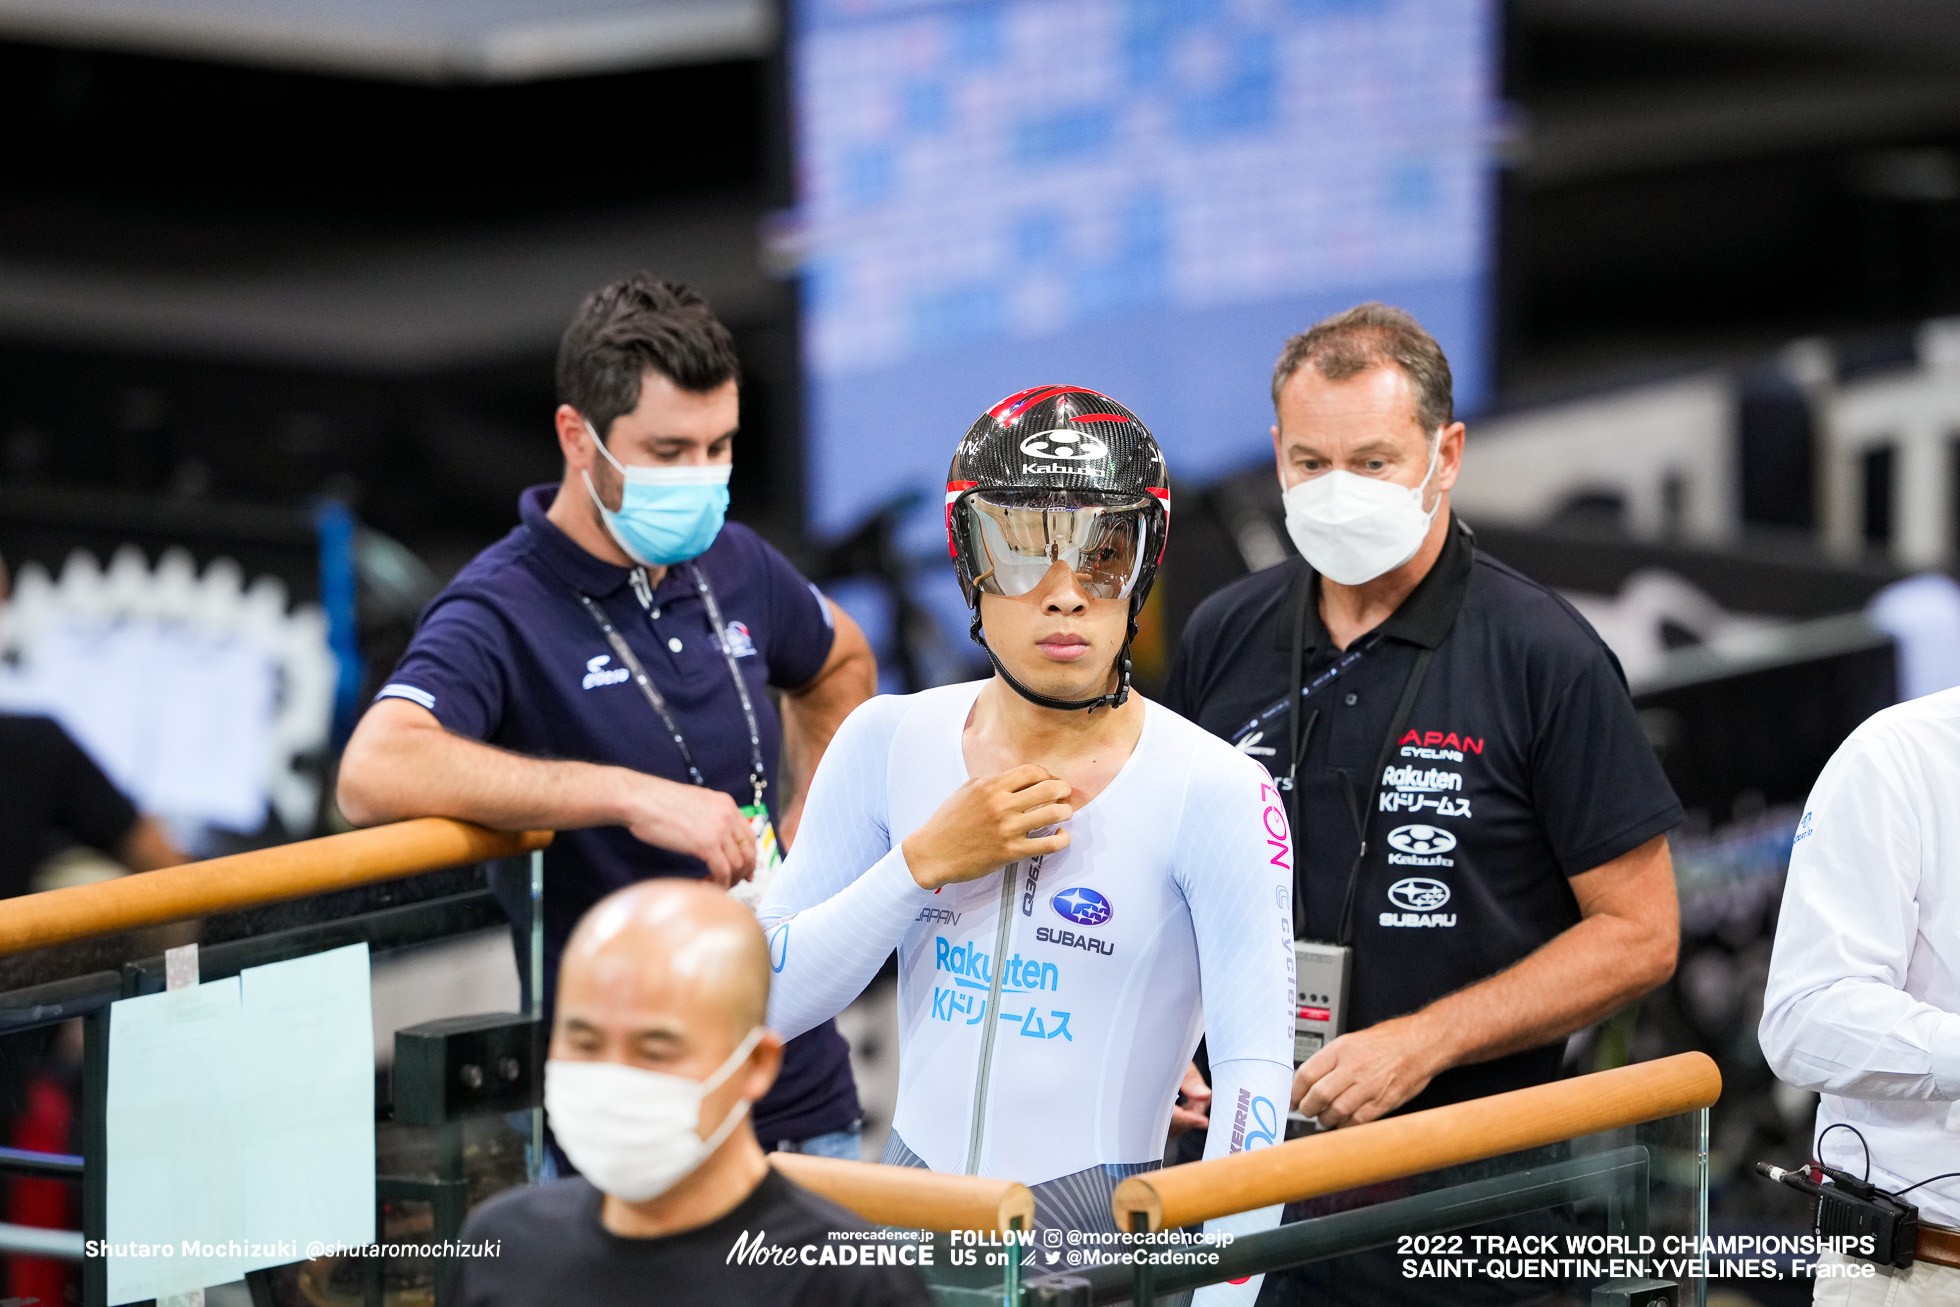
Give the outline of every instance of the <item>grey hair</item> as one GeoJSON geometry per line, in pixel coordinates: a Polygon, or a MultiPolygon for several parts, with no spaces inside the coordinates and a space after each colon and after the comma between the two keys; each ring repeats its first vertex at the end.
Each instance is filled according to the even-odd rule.
{"type": "Polygon", "coordinates": [[[1446,357],[1434,338],[1405,309],[1370,301],[1323,320],[1286,341],[1275,368],[1271,394],[1277,414],[1282,389],[1301,366],[1311,363],[1321,378],[1340,382],[1380,365],[1395,364],[1407,375],[1415,394],[1415,418],[1431,439],[1454,420],[1451,370],[1446,357]]]}

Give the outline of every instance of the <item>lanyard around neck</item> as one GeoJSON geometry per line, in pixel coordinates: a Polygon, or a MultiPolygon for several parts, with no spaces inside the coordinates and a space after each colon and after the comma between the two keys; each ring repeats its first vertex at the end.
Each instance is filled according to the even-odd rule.
{"type": "MultiPolygon", "coordinates": [[[[613,650],[660,719],[679,754],[693,784],[709,787],[663,695],[649,678],[637,656],[598,603],[581,591],[573,592],[601,630],[613,650]]],[[[749,737],[751,760],[751,782],[755,804],[762,804],[767,782],[757,715],[743,675],[728,644],[726,626],[713,591],[701,569],[692,563],[686,565],[703,603],[741,704],[749,737]]],[[[651,610],[651,593],[644,579],[644,572],[633,570],[634,592],[644,610],[651,610]]]]}
{"type": "MultiPolygon", "coordinates": [[[[1339,772],[1359,845],[1346,882],[1335,942],[1345,947],[1352,944],[1354,912],[1368,848],[1369,828],[1385,772],[1435,653],[1431,647],[1420,648],[1393,714],[1371,780],[1365,807],[1359,804],[1346,772],[1339,772]]],[[[1299,725],[1300,702],[1336,679],[1380,644],[1384,637],[1379,629],[1357,640],[1340,660],[1306,684],[1302,684],[1307,607],[1315,600],[1311,583],[1302,586],[1301,599],[1296,609],[1291,648],[1291,673],[1288,701],[1288,767],[1280,785],[1291,799],[1293,830],[1298,832],[1297,770],[1304,742],[1303,736],[1310,733],[1319,713],[1316,708],[1303,731],[1299,725]]],[[[1302,873],[1304,865],[1296,840],[1294,852],[1296,923],[1304,920],[1305,898],[1302,873]]]]}

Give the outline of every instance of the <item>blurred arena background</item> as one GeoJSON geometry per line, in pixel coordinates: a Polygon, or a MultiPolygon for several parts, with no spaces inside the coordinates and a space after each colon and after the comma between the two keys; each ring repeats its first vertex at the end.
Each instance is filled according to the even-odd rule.
{"type": "MultiPolygon", "coordinates": [[[[1620,654],[1661,759],[1693,816],[1676,841],[1685,948],[1671,987],[1571,1044],[1575,1070],[1695,1047],[1720,1059],[1729,1088],[1716,1115],[1717,1226],[1795,1229],[1801,1215],[1745,1169],[1801,1144],[1813,1103],[1775,1085],[1753,1042],[1775,911],[1797,809],[1822,762],[1853,725],[1882,705],[1960,681],[1960,277],[1960,11],[1932,0],[787,0],[148,0],[0,0],[0,546],[13,586],[0,618],[0,706],[54,713],[198,854],[326,832],[336,747],[445,578],[514,523],[518,490],[558,475],[549,422],[555,340],[583,292],[641,266],[697,285],[735,331],[747,375],[731,510],[783,548],[873,633],[888,690],[975,675],[937,508],[944,457],[971,417],[1000,394],[1049,380],[1108,389],[1152,422],[1177,476],[1175,544],[1138,653],[1142,681],[1161,679],[1183,619],[1217,584],[1285,557],[1268,441],[1267,373],[1286,334],[1369,297],[1410,307],[1449,349],[1471,441],[1456,504],[1484,548],[1570,596],[1620,654]]],[[[852,1027],[873,1101],[895,1055],[875,990],[852,1027]]],[[[109,873],[69,850],[47,849],[43,885],[109,873]]],[[[380,987],[403,1025],[437,967],[380,987]]],[[[498,994],[514,984],[494,939],[471,972],[498,994]]]]}

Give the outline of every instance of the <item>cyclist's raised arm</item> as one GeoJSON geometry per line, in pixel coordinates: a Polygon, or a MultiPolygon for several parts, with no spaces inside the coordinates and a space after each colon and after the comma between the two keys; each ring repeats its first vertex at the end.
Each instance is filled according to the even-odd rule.
{"type": "Polygon", "coordinates": [[[835,1015],[860,994],[932,896],[915,882],[900,851],[892,845],[887,820],[888,772],[891,737],[904,710],[904,700],[887,696],[866,701],[845,720],[826,751],[811,783],[794,846],[766,893],[757,915],[770,942],[773,975],[768,1017],[771,1028],[789,1039],[835,1015]]]}
{"type": "MultiPolygon", "coordinates": [[[[1205,1157],[1211,1158],[1283,1140],[1291,1071],[1293,982],[1292,849],[1284,809],[1264,770],[1248,759],[1234,757],[1223,767],[1203,758],[1195,764],[1178,836],[1177,873],[1195,926],[1213,1092],[1205,1157]]],[[[1207,1222],[1207,1231],[1244,1234],[1278,1225],[1281,1209],[1275,1206],[1207,1222]]],[[[1199,1306],[1255,1301],[1262,1276],[1240,1285],[1218,1285],[1199,1291],[1199,1306]]]]}

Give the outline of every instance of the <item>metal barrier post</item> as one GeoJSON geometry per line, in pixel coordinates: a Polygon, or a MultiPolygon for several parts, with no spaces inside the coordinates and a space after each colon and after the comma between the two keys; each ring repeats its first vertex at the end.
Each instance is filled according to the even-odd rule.
{"type": "MultiPolygon", "coordinates": [[[[1010,1243],[1003,1275],[1003,1307],[1020,1307],[1022,1246],[1013,1240],[1010,1232],[1010,1243]]],[[[1017,1215],[1009,1218],[1009,1232],[1020,1231],[1030,1228],[1029,1222],[1017,1215]]]]}
{"type": "MultiPolygon", "coordinates": [[[[1707,1248],[1709,1235],[1710,1128],[1711,1122],[1711,1109],[1703,1106],[1698,1113],[1698,1182],[1697,1231],[1698,1241],[1697,1260],[1705,1265],[1706,1258],[1702,1250],[1707,1248]]],[[[1695,1307],[1707,1307],[1707,1278],[1705,1273],[1696,1274],[1695,1307]]]]}
{"type": "MultiPolygon", "coordinates": [[[[106,1239],[107,1154],[106,1129],[110,1008],[103,1006],[83,1015],[83,1053],[80,1113],[80,1148],[84,1161],[81,1188],[81,1226],[85,1242],[106,1239]]],[[[87,1255],[86,1248],[81,1267],[82,1307],[107,1307],[106,1257],[87,1255]]]]}
{"type": "MultiPolygon", "coordinates": [[[[362,1258],[362,1307],[384,1307],[384,1288],[383,1259],[378,1256],[362,1258]]],[[[375,1243],[386,1241],[385,1211],[387,1203],[381,1198],[378,1184],[375,1208],[375,1243]]]]}
{"type": "MultiPolygon", "coordinates": [[[[446,1242],[456,1240],[467,1214],[467,1187],[465,1178],[463,1123],[452,1121],[440,1127],[438,1139],[439,1152],[437,1170],[439,1183],[431,1201],[437,1241],[446,1242]]],[[[456,1258],[440,1256],[434,1259],[434,1307],[448,1307],[452,1297],[454,1276],[450,1273],[456,1258]]]]}
{"type": "MultiPolygon", "coordinates": [[[[542,901],[544,877],[544,856],[542,848],[530,853],[530,940],[529,992],[524,996],[526,1014],[543,1015],[543,938],[542,901]]],[[[527,1181],[532,1184],[538,1183],[542,1175],[545,1157],[545,1114],[541,1103],[531,1110],[530,1146],[527,1152],[527,1181]]],[[[545,1045],[549,1046],[550,1030],[541,1032],[545,1045]]]]}
{"type": "Polygon", "coordinates": [[[1137,1241],[1136,1236],[1147,1234],[1150,1229],[1149,1214],[1143,1210],[1130,1213],[1130,1231],[1133,1237],[1131,1246],[1133,1256],[1132,1271],[1133,1299],[1134,1307],[1154,1307],[1156,1299],[1155,1282],[1155,1266],[1143,1257],[1148,1247],[1137,1241]]]}

